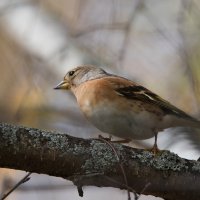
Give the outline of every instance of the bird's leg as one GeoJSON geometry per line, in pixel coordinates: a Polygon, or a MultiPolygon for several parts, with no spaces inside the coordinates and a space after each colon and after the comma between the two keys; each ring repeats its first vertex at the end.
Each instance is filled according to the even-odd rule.
{"type": "Polygon", "coordinates": [[[157,145],[157,142],[158,132],[155,133],[155,138],[153,148],[152,146],[151,153],[152,151],[154,155],[157,155],[160,151],[157,145]]]}

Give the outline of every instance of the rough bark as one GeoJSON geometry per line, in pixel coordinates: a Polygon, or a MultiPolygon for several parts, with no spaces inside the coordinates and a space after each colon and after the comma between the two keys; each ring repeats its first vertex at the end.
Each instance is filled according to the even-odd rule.
{"type": "MultiPolygon", "coordinates": [[[[79,189],[83,186],[91,185],[101,187],[114,187],[122,189],[126,189],[124,178],[119,162],[112,148],[106,143],[97,139],[85,139],[77,138],[64,134],[12,125],[0,123],[0,167],[5,168],[9,168],[23,170],[31,172],[47,174],[64,178],[72,181],[79,189]]],[[[113,144],[120,158],[120,162],[123,166],[127,177],[128,186],[138,193],[148,194],[161,197],[165,199],[200,199],[200,162],[184,159],[168,151],[164,151],[161,155],[155,156],[148,151],[131,148],[120,144],[113,144]]]]}

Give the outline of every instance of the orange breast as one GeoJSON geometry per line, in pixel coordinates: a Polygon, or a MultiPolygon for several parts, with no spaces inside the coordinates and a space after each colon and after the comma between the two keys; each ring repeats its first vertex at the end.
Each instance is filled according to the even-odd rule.
{"type": "Polygon", "coordinates": [[[105,102],[113,98],[114,92],[109,92],[110,90],[109,85],[100,79],[98,79],[94,80],[88,81],[84,83],[73,89],[72,90],[76,97],[78,103],[81,109],[87,116],[90,115],[93,110],[96,107],[105,102]]]}

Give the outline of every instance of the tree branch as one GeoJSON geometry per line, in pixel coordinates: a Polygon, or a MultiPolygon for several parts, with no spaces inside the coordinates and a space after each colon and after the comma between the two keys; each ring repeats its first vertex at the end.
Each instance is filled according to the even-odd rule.
{"type": "MultiPolygon", "coordinates": [[[[124,178],[117,159],[112,149],[109,145],[97,139],[86,139],[76,138],[65,134],[61,134],[32,128],[28,128],[0,123],[0,167],[24,170],[31,172],[42,173],[60,177],[70,180],[81,190],[82,186],[86,186],[90,185],[102,187],[114,187],[122,189],[128,188],[124,182],[124,178]]],[[[113,144],[120,158],[126,173],[129,188],[133,188],[138,193],[149,194],[167,199],[200,199],[200,162],[183,159],[172,153],[165,151],[160,155],[155,157],[153,154],[147,151],[127,147],[120,144],[113,144]]]]}

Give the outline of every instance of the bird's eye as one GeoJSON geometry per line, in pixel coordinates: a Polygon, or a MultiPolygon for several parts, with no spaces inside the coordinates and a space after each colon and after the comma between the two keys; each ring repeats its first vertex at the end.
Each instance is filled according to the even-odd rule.
{"type": "Polygon", "coordinates": [[[73,76],[75,72],[76,71],[70,71],[69,74],[69,76],[73,76]]]}

